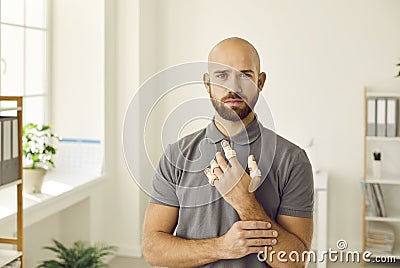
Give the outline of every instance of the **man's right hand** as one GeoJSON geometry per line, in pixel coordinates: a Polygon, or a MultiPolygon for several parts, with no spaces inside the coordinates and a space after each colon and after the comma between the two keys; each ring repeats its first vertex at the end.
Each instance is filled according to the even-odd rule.
{"type": "Polygon", "coordinates": [[[237,221],[232,226],[224,235],[218,238],[218,248],[222,259],[234,259],[241,258],[247,255],[264,251],[266,246],[273,246],[278,242],[277,235],[278,237],[278,232],[274,230],[270,230],[271,226],[270,222],[260,221],[237,221]]]}

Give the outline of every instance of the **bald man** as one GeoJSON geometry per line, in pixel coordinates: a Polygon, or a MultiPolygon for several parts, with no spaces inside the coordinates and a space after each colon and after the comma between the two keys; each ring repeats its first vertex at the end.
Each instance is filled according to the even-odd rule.
{"type": "Polygon", "coordinates": [[[312,168],[304,150],[261,125],[253,111],[266,79],[266,74],[260,71],[260,60],[256,49],[246,40],[234,37],[219,42],[210,52],[208,73],[204,74],[204,84],[215,110],[213,121],[204,129],[195,132],[168,146],[160,160],[153,182],[153,192],[146,213],[143,236],[143,254],[148,263],[155,266],[184,267],[305,267],[306,261],[300,257],[310,249],[312,236],[313,188],[312,168]],[[200,162],[201,168],[194,166],[200,162]]]}

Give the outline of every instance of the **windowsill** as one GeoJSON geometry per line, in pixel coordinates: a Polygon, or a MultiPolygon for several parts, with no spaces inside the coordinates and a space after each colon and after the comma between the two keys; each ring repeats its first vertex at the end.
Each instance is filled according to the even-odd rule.
{"type": "MultiPolygon", "coordinates": [[[[104,181],[104,176],[80,172],[49,171],[45,178],[42,189],[42,193],[38,194],[31,194],[23,193],[24,221],[24,227],[29,226],[47,217],[55,214],[89,197],[94,186],[104,181]]],[[[0,225],[8,223],[16,220],[16,205],[17,195],[16,186],[12,186],[0,191],[0,225]]]]}

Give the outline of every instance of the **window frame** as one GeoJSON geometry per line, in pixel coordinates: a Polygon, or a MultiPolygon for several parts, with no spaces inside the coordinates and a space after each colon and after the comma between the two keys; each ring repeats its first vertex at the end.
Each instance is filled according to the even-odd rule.
{"type": "MultiPolygon", "coordinates": [[[[4,25],[21,28],[24,30],[23,39],[23,85],[22,95],[21,95],[24,99],[24,106],[28,98],[33,98],[38,97],[43,100],[43,124],[48,124],[51,120],[51,107],[50,103],[51,97],[51,62],[52,64],[51,55],[52,50],[51,47],[51,23],[52,25],[51,8],[52,8],[50,0],[45,0],[45,7],[44,18],[46,22],[45,27],[30,26],[26,24],[26,0],[23,1],[24,5],[24,20],[23,24],[3,22],[1,16],[2,0],[0,0],[0,34],[1,32],[1,26],[4,25]],[[26,53],[27,45],[27,29],[34,30],[42,31],[45,35],[44,50],[44,65],[44,76],[45,80],[43,86],[43,93],[33,94],[27,94],[26,90],[27,68],[27,57],[26,53]]],[[[1,48],[2,46],[1,33],[0,35],[0,59],[2,60],[1,48]]],[[[2,87],[1,85],[2,75],[0,75],[0,95],[2,95],[2,87]]],[[[24,124],[29,123],[25,121],[26,116],[23,116],[24,124]]],[[[22,110],[25,114],[26,109],[22,110]]],[[[18,94],[12,94],[15,95],[20,95],[18,94]]]]}

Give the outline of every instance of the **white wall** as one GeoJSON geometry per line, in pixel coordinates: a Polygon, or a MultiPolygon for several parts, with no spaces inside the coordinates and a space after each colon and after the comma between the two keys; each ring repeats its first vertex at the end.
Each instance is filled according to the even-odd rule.
{"type": "MultiPolygon", "coordinates": [[[[170,0],[157,0],[157,9],[140,15],[152,16],[157,23],[157,47],[155,51],[158,70],[184,62],[200,60],[206,60],[209,49],[218,41],[229,36],[241,36],[252,42],[261,54],[263,70],[268,71],[269,79],[263,93],[269,102],[274,116],[277,133],[303,146],[313,137],[319,167],[329,172],[329,246],[334,247],[337,240],[342,238],[347,240],[351,248],[361,248],[362,204],[359,182],[362,178],[363,132],[363,85],[385,85],[392,81],[400,87],[400,81],[393,80],[396,70],[395,65],[399,58],[400,36],[397,29],[400,24],[400,1],[362,0],[288,1],[263,0],[255,1],[227,1],[197,0],[188,1],[170,0]]],[[[167,105],[162,113],[165,114],[174,107],[167,105]]],[[[204,91],[193,95],[204,96],[204,91]]],[[[150,56],[149,61],[155,60],[150,56]]]]}
{"type": "Polygon", "coordinates": [[[107,231],[110,235],[109,240],[120,248],[120,255],[140,256],[140,236],[141,230],[139,206],[139,189],[130,176],[125,164],[122,145],[122,137],[123,121],[127,107],[139,84],[139,1],[125,0],[106,0],[106,27],[107,31],[106,36],[106,144],[106,157],[109,168],[108,176],[112,182],[113,190],[112,201],[112,213],[108,216],[112,217],[112,224],[107,231]]]}

